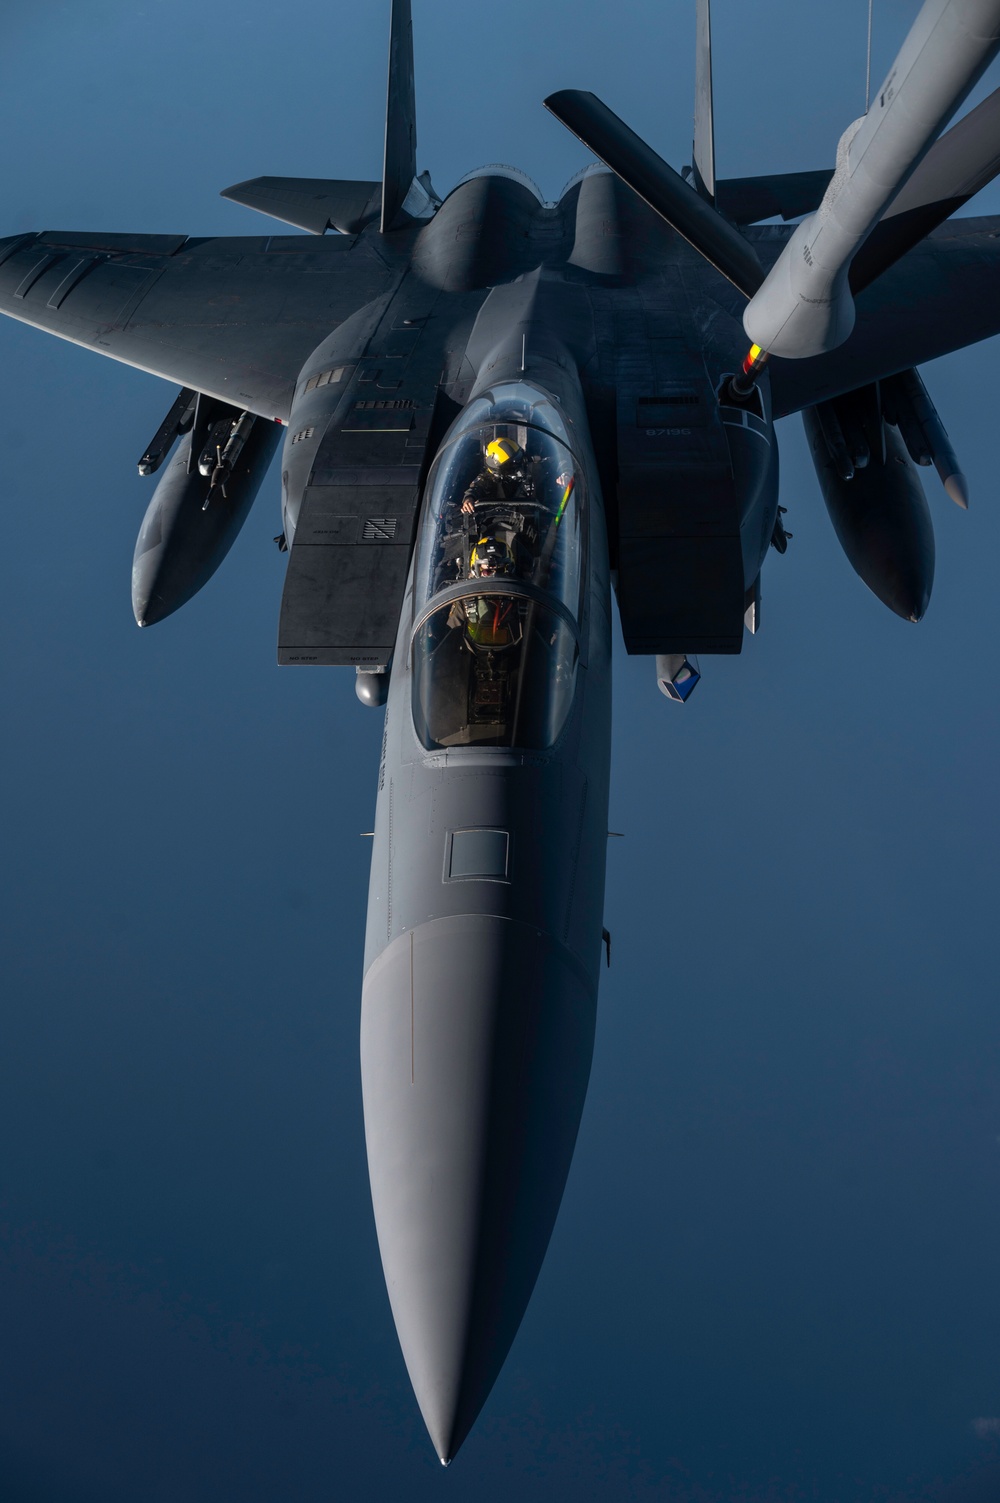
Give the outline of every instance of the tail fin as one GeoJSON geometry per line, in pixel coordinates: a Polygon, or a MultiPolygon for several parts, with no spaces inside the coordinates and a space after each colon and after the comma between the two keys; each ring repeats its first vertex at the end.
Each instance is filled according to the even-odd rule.
{"type": "Polygon", "coordinates": [[[416,175],[416,127],[411,7],[410,0],[392,0],[381,219],[381,229],[384,233],[393,227],[416,175]]]}
{"type": "Polygon", "coordinates": [[[697,0],[694,135],[692,154],[693,182],[700,194],[714,204],[716,195],[711,47],[710,0],[697,0]]]}

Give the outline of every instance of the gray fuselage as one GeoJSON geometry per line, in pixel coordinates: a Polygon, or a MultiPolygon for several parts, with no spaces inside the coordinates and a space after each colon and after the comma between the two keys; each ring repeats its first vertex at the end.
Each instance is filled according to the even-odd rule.
{"type": "Polygon", "coordinates": [[[364,702],[386,707],[371,869],[361,1027],[362,1084],[372,1198],[389,1298],[414,1392],[441,1460],[453,1458],[486,1399],[519,1327],[549,1241],[577,1139],[593,1051],[603,920],[610,749],[610,565],[627,648],[652,654],[739,651],[748,604],[757,622],[760,566],[774,529],[779,475],[766,378],[750,406],[725,401],[725,372],[736,369],[743,335],[691,251],[606,173],[591,172],[548,207],[512,178],[493,174],[462,183],[398,258],[392,287],[342,321],[301,368],[282,460],[283,522],[291,549],[278,643],[281,662],[355,665],[364,702]],[[490,449],[506,444],[507,469],[490,449]]]}
{"type": "MultiPolygon", "coordinates": [[[[383,1264],[400,1341],[420,1407],[443,1460],[454,1454],[491,1387],[517,1330],[548,1243],[576,1139],[591,1064],[602,937],[610,747],[610,586],[603,507],[575,371],[543,359],[536,374],[519,338],[516,380],[478,383],[494,413],[504,411],[504,394],[534,391],[545,410],[562,418],[573,450],[579,602],[571,651],[547,660],[564,618],[546,614],[543,588],[521,596],[518,578],[507,579],[486,626],[521,618],[498,651],[469,638],[482,630],[482,594],[455,611],[461,578],[440,589],[443,638],[426,624],[434,605],[422,599],[422,555],[412,566],[393,661],[379,779],[367,926],[361,1045],[366,1132],[372,1193],[383,1264]],[[427,698],[460,670],[462,702],[475,717],[478,672],[493,686],[511,652],[522,654],[518,689],[526,747],[513,723],[492,736],[514,744],[475,744],[489,724],[456,729],[454,704],[438,728],[450,744],[429,746],[427,698]],[[570,657],[555,714],[532,715],[522,705],[531,693],[546,694],[545,675],[564,675],[570,657]],[[420,681],[426,634],[433,652],[452,662],[425,690],[420,681]]],[[[419,536],[434,548],[434,471],[425,498],[419,536]]],[[[506,695],[514,717],[513,669],[491,694],[506,695]]],[[[528,449],[545,445],[544,432],[520,425],[528,449]]],[[[510,362],[492,360],[491,377],[510,362]]],[[[546,542],[532,531],[538,556],[546,542]]]]}

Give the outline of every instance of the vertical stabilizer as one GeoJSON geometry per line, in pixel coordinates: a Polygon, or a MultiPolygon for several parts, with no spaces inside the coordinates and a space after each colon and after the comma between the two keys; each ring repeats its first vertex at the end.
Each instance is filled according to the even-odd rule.
{"type": "Polygon", "coordinates": [[[384,233],[395,225],[416,173],[416,141],[414,76],[411,7],[410,0],[392,0],[381,219],[381,229],[384,233]]]}
{"type": "Polygon", "coordinates": [[[696,25],[696,57],[694,131],[692,162],[694,185],[702,195],[715,204],[715,165],[711,44],[710,0],[697,0],[696,25]]]}

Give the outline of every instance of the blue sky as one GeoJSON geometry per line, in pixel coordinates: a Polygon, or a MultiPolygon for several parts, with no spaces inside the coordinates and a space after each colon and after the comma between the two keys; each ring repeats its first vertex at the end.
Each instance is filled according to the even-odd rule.
{"type": "MultiPolygon", "coordinates": [[[[350,673],[274,668],[282,572],[274,475],[219,576],[179,615],[140,634],[128,604],[132,545],[151,491],[134,465],[173,396],[164,384],[13,323],[0,326],[0,490],[6,507],[0,609],[4,701],[0,1030],[0,1492],[9,1503],[306,1503],[340,1497],[780,1503],[990,1503],[1000,1495],[1000,1026],[997,1015],[997,345],[992,341],[923,371],[969,477],[973,509],[964,516],[927,480],[939,547],[934,599],[919,628],[890,616],[849,570],[823,509],[797,418],[779,429],[791,549],[765,566],[762,630],[738,658],[704,659],[704,682],[683,711],[657,694],[651,663],[617,653],[613,782],[607,920],[614,937],[588,1106],[561,1217],[525,1324],[481,1421],[447,1476],[441,1474],[412,1401],[383,1288],[366,1182],[356,1050],[367,862],[381,717],[357,705],[350,673]]],[[[263,232],[266,221],[217,198],[226,185],[260,173],[378,177],[388,8],[302,0],[290,14],[252,0],[52,1],[8,8],[0,70],[4,233],[47,228],[231,234],[263,232]]],[[[539,103],[557,87],[594,88],[676,166],[688,159],[694,4],[511,1],[501,12],[445,0],[414,0],[420,163],[441,190],[490,160],[519,164],[553,197],[587,156],[539,103]]],[[[864,3],[715,5],[718,166],[723,175],[824,166],[864,99],[864,3]]],[[[889,63],[917,5],[877,5],[874,77],[889,63]]],[[[974,208],[1000,213],[995,189],[974,208]]]]}

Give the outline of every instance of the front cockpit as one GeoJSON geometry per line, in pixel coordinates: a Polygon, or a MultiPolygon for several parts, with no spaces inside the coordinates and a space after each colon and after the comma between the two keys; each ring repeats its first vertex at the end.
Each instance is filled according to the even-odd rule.
{"type": "Polygon", "coordinates": [[[426,749],[473,746],[550,747],[559,736],[571,706],[578,658],[584,542],[584,477],[554,400],[522,381],[499,385],[465,409],[446,439],[431,469],[415,579],[416,624],[412,643],[414,724],[426,749]]]}

